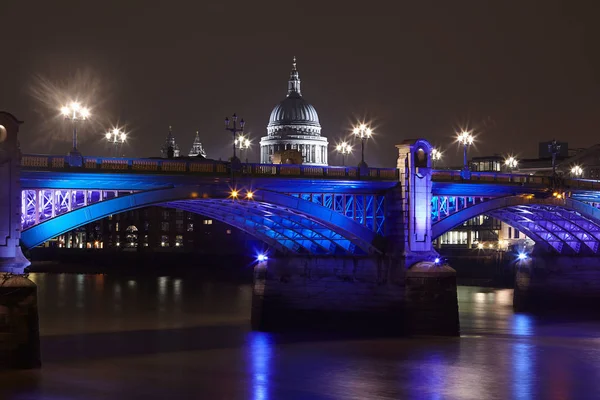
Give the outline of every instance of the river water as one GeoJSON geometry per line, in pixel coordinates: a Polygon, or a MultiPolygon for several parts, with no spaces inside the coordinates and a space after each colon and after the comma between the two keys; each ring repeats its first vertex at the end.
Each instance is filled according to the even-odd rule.
{"type": "Polygon", "coordinates": [[[215,281],[191,276],[127,276],[37,273],[29,275],[38,285],[43,368],[39,370],[0,373],[0,399],[250,399],[254,400],[301,399],[600,399],[600,322],[596,321],[539,318],[511,312],[512,291],[470,287],[459,287],[459,301],[462,336],[458,338],[416,338],[348,340],[251,332],[249,328],[251,285],[247,283],[215,281]]]}

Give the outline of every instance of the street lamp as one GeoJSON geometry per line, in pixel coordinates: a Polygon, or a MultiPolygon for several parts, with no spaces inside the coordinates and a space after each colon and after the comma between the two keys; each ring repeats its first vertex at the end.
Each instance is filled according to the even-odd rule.
{"type": "Polygon", "coordinates": [[[346,142],[342,142],[336,146],[336,151],[341,154],[342,158],[342,165],[345,165],[345,156],[351,154],[352,150],[352,146],[350,145],[346,142]]]}
{"type": "MultiPolygon", "coordinates": [[[[234,147],[236,147],[240,152],[240,158],[244,150],[248,151],[251,145],[251,141],[247,138],[242,135],[241,135],[234,139],[234,147]]],[[[246,163],[248,162],[247,157],[247,152],[246,155],[246,163]]]]}
{"type": "Polygon", "coordinates": [[[364,153],[365,141],[372,136],[372,129],[362,122],[360,125],[353,128],[353,133],[355,137],[361,139],[361,162],[359,165],[359,167],[361,174],[368,174],[368,166],[364,160],[364,153]]]}
{"type": "Polygon", "coordinates": [[[553,139],[548,145],[548,150],[552,157],[552,168],[553,174],[552,172],[553,177],[556,176],[556,158],[558,154],[559,154],[561,149],[561,145],[557,141],[553,139]]]}
{"type": "Polygon", "coordinates": [[[433,148],[431,151],[431,157],[433,164],[434,169],[436,165],[437,160],[438,161],[441,160],[442,156],[442,152],[436,148],[433,148]]]}
{"type": "Polygon", "coordinates": [[[232,132],[233,138],[233,149],[232,166],[236,161],[240,162],[236,155],[236,138],[238,132],[243,133],[245,123],[243,118],[240,120],[239,129],[237,125],[237,115],[234,113],[232,117],[233,125],[234,126],[230,127],[230,122],[229,118],[225,117],[225,130],[232,132]]]}
{"type": "Polygon", "coordinates": [[[470,132],[466,131],[461,131],[463,132],[459,133],[457,138],[458,142],[464,146],[464,159],[463,166],[462,177],[466,179],[470,178],[470,171],[468,165],[467,159],[467,155],[468,147],[472,145],[474,141],[474,137],[470,132]]]}
{"type": "Polygon", "coordinates": [[[105,134],[105,137],[108,143],[112,144],[113,150],[112,152],[114,156],[118,156],[118,148],[123,145],[126,140],[127,136],[125,132],[122,132],[119,128],[115,128],[105,134]]]}
{"type": "Polygon", "coordinates": [[[510,156],[505,159],[505,165],[509,171],[512,171],[518,167],[518,161],[515,157],[511,156],[510,156]]]}
{"type": "Polygon", "coordinates": [[[81,106],[81,104],[77,102],[71,102],[70,104],[62,107],[61,112],[65,119],[71,121],[73,125],[73,132],[72,145],[73,147],[70,153],[71,157],[72,156],[80,157],[81,156],[77,148],[77,122],[84,121],[90,117],[90,112],[88,108],[81,106]]]}
{"type": "Polygon", "coordinates": [[[575,177],[581,177],[583,173],[583,170],[581,166],[577,165],[576,165],[571,168],[571,174],[575,177]]]}

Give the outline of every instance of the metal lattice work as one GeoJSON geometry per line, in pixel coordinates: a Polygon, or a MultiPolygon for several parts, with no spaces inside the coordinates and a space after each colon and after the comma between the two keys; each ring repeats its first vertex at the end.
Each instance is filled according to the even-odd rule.
{"type": "MultiPolygon", "coordinates": [[[[256,191],[251,199],[214,198],[198,197],[197,189],[186,187],[176,187],[158,190],[135,192],[121,197],[122,192],[111,193],[114,197],[107,199],[110,194],[102,192],[90,197],[90,193],[81,193],[87,200],[80,198],[71,191],[59,190],[55,191],[27,193],[24,195],[44,201],[38,203],[32,200],[27,216],[32,222],[30,226],[22,232],[22,242],[29,247],[35,246],[51,238],[78,227],[113,214],[152,205],[158,205],[182,209],[198,213],[227,223],[251,234],[282,252],[303,254],[330,255],[344,254],[355,255],[380,253],[378,237],[376,233],[354,220],[321,205],[284,194],[267,191],[256,191]],[[38,214],[37,224],[32,223],[36,219],[31,217],[38,208],[37,204],[45,211],[38,214]],[[48,207],[60,209],[60,214],[48,211],[48,207]]],[[[367,212],[363,219],[368,219],[371,214],[367,212]]],[[[373,224],[377,221],[373,213],[373,224]]]]}
{"type": "Polygon", "coordinates": [[[385,229],[385,196],[374,194],[343,194],[321,193],[291,193],[290,195],[325,207],[343,215],[350,219],[355,221],[380,235],[384,235],[385,229]]]}
{"type": "Polygon", "coordinates": [[[71,211],[98,202],[133,193],[132,191],[97,190],[75,189],[37,189],[35,190],[22,190],[21,207],[21,217],[22,229],[27,229],[39,223],[71,211]]]}
{"type": "Polygon", "coordinates": [[[360,254],[364,252],[352,243],[349,239],[319,223],[298,215],[277,208],[265,203],[257,202],[234,202],[230,200],[202,200],[198,201],[190,201],[172,202],[165,204],[167,206],[201,214],[228,223],[254,235],[258,235],[269,244],[278,249],[285,252],[312,254],[360,254]]]}
{"type": "Polygon", "coordinates": [[[440,220],[432,226],[432,237],[436,237],[469,219],[482,214],[496,218],[518,229],[534,240],[539,245],[551,251],[561,254],[571,254],[582,255],[591,254],[596,255],[600,253],[600,211],[588,204],[572,199],[537,199],[530,196],[508,196],[510,197],[492,199],[455,212],[440,220]]]}
{"type": "Polygon", "coordinates": [[[435,194],[432,198],[432,223],[437,222],[461,210],[463,210],[474,205],[482,203],[489,200],[491,197],[467,196],[436,196],[435,194]]]}

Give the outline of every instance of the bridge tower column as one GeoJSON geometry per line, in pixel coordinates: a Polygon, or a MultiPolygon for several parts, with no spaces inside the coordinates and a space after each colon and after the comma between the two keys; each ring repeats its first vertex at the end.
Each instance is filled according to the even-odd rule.
{"type": "MultiPolygon", "coordinates": [[[[402,261],[406,269],[405,282],[405,300],[407,329],[416,333],[452,335],[459,335],[458,306],[456,284],[456,271],[442,261],[432,245],[432,220],[431,216],[432,192],[431,143],[422,140],[408,140],[398,146],[398,168],[400,172],[400,183],[399,188],[402,214],[403,237],[395,237],[395,243],[391,247],[402,248],[402,261]]],[[[388,215],[394,220],[399,216],[388,215]]]]}
{"type": "Polygon", "coordinates": [[[7,112],[0,112],[0,240],[0,272],[21,273],[30,263],[24,256],[19,245],[21,230],[21,193],[19,173],[20,151],[17,136],[19,125],[23,123],[7,112]]]}
{"type": "Polygon", "coordinates": [[[37,307],[37,287],[32,281],[21,275],[30,262],[24,257],[19,244],[21,229],[21,193],[19,173],[20,163],[20,152],[17,135],[21,122],[9,113],[0,112],[0,319],[3,333],[0,337],[0,368],[35,368],[40,366],[39,329],[37,307]]]}

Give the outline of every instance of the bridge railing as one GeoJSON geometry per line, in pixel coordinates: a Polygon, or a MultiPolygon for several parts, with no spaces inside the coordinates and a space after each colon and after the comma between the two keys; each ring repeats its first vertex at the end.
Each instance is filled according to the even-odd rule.
{"type": "MultiPolygon", "coordinates": [[[[226,175],[230,173],[230,163],[210,160],[200,161],[185,159],[145,159],[123,158],[93,157],[84,157],[82,167],[69,167],[68,156],[38,155],[22,155],[21,164],[22,169],[65,170],[114,172],[155,173],[191,173],[217,175],[226,175]]],[[[263,164],[254,164],[246,163],[241,165],[241,175],[267,177],[272,176],[305,177],[343,179],[350,179],[359,177],[359,172],[357,167],[263,164]]],[[[360,179],[398,180],[398,170],[394,168],[369,168],[369,175],[360,179]]]]}
{"type": "MultiPolygon", "coordinates": [[[[551,178],[546,176],[536,176],[525,174],[515,174],[495,172],[471,172],[471,176],[468,182],[495,183],[531,184],[544,185],[549,185],[551,182],[551,178]]],[[[462,176],[460,170],[434,170],[432,178],[436,182],[461,182],[465,181],[462,176]]]]}

